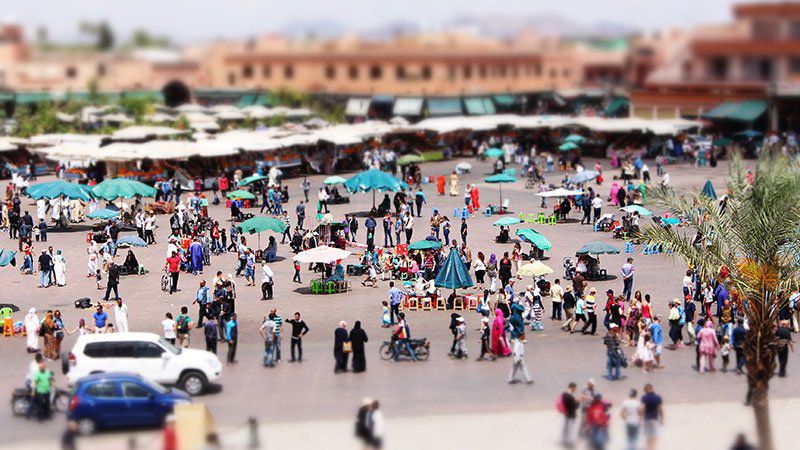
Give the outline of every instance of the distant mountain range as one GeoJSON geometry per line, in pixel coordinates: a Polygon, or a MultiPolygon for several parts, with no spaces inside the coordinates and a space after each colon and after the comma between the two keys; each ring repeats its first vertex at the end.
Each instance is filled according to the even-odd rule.
{"type": "Polygon", "coordinates": [[[327,39],[338,37],[351,32],[368,39],[382,40],[405,34],[415,34],[426,31],[466,31],[485,36],[499,38],[509,38],[526,31],[547,35],[574,38],[612,38],[629,36],[638,32],[636,28],[621,23],[603,22],[584,24],[556,15],[540,15],[524,17],[497,15],[486,15],[482,16],[460,16],[434,27],[424,27],[414,22],[392,22],[373,28],[361,30],[353,30],[335,21],[294,22],[279,31],[288,37],[298,39],[313,37],[327,39]]]}

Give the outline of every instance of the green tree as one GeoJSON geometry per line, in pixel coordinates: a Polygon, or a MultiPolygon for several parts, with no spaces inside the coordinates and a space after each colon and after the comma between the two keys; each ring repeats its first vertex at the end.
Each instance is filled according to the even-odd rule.
{"type": "Polygon", "coordinates": [[[171,46],[171,42],[167,37],[159,36],[155,36],[143,29],[138,29],[133,32],[130,45],[136,48],[165,48],[171,46]]]}
{"type": "Polygon", "coordinates": [[[94,36],[95,40],[95,47],[97,50],[106,51],[113,49],[115,44],[115,35],[110,25],[105,21],[95,23],[89,22],[82,22],[79,24],[79,28],[82,33],[94,36]]]}
{"type": "Polygon", "coordinates": [[[120,99],[119,104],[124,112],[132,117],[137,124],[143,123],[145,116],[153,111],[153,101],[149,98],[136,98],[124,97],[120,99]]]}
{"type": "Polygon", "coordinates": [[[693,266],[704,279],[715,278],[737,290],[750,326],[744,346],[748,386],[752,394],[752,402],[760,450],[773,450],[773,445],[769,407],[769,383],[774,373],[777,341],[775,331],[779,310],[786,300],[783,294],[797,286],[796,262],[800,254],[800,163],[775,151],[764,151],[757,162],[753,183],[748,182],[741,158],[734,154],[727,182],[729,199],[723,210],[711,200],[699,194],[689,198],[667,189],[657,189],[653,196],[654,203],[667,207],[671,213],[685,218],[692,229],[697,230],[698,236],[691,235],[686,228],[667,228],[652,226],[641,232],[645,242],[665,245],[693,266]],[[720,269],[724,265],[729,271],[729,278],[720,280],[720,269]]]}

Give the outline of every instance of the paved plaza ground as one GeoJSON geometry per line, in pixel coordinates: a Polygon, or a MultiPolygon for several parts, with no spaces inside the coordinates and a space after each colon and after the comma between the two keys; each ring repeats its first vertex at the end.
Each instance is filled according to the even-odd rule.
{"type": "MultiPolygon", "coordinates": [[[[649,381],[665,399],[668,436],[706,436],[713,449],[726,449],[736,431],[752,431],[752,412],[740,406],[745,394],[745,378],[729,373],[699,375],[693,370],[694,350],[664,351],[664,368],[648,375],[636,369],[625,370],[626,380],[611,383],[604,379],[605,351],[600,338],[561,333],[555,323],[546,319],[544,332],[529,333],[525,358],[535,380],[533,386],[505,384],[511,361],[474,362],[479,350],[477,313],[465,312],[470,360],[457,362],[446,357],[451,338],[448,328],[450,312],[409,312],[413,336],[432,340],[432,355],[427,362],[390,363],[378,359],[378,346],[390,333],[380,326],[380,301],[386,298],[388,281],[375,288],[364,288],[354,279],[352,293],[312,297],[306,285],[293,284],[289,245],[279,246],[280,261],[271,265],[276,275],[275,300],[262,303],[259,287],[245,287],[241,279],[237,304],[240,331],[238,365],[224,367],[220,392],[197,398],[208,406],[222,429],[234,429],[255,415],[263,425],[263,441],[275,443],[267,448],[351,448],[352,420],[363,396],[380,399],[389,427],[388,448],[485,448],[487,436],[508,436],[508,444],[533,443],[546,447],[556,441],[560,424],[554,412],[555,399],[571,380],[583,385],[588,378],[597,379],[598,389],[611,402],[619,405],[630,388],[639,388],[649,381]],[[311,329],[305,340],[303,364],[282,363],[272,370],[261,367],[262,341],[257,331],[263,316],[274,306],[286,318],[299,310],[311,329]],[[333,331],[339,321],[361,321],[369,337],[366,373],[333,375],[333,331]],[[724,417],[725,425],[715,432],[710,427],[724,417]]],[[[165,312],[176,314],[181,306],[190,304],[200,279],[210,281],[215,271],[234,272],[237,257],[232,254],[212,258],[212,265],[202,276],[180,275],[181,292],[171,296],[159,290],[159,281],[166,252],[164,241],[168,233],[168,217],[159,216],[158,245],[136,251],[139,261],[151,271],[148,275],[123,277],[119,291],[129,306],[131,330],[158,332],[165,312]]],[[[89,320],[91,312],[73,309],[72,302],[79,297],[101,298],[93,279],[85,279],[87,262],[85,233],[81,231],[51,233],[48,244],[64,251],[68,264],[67,287],[37,289],[37,277],[22,275],[12,266],[0,270],[1,299],[19,306],[18,320],[31,305],[40,311],[61,308],[68,328],[75,327],[81,317],[89,320]]],[[[680,295],[683,262],[660,256],[644,256],[637,253],[634,289],[652,294],[657,313],[665,313],[668,300],[680,295]]],[[[593,233],[590,226],[580,226],[577,211],[569,224],[535,226],[554,244],[547,262],[555,271],[553,277],[563,275],[562,260],[588,241],[601,240],[623,247],[607,233],[593,233]]],[[[53,442],[63,428],[63,417],[42,425],[11,417],[8,407],[0,415],[5,444],[53,442]]],[[[5,338],[0,347],[0,393],[21,385],[29,360],[23,338],[5,338]]],[[[707,178],[713,181],[718,193],[723,193],[726,162],[715,169],[679,165],[668,166],[674,188],[686,191],[700,189],[707,178]]],[[[490,224],[498,218],[478,215],[469,218],[469,244],[473,254],[510,252],[513,244],[494,244],[497,229],[490,224]]],[[[800,357],[792,353],[788,379],[774,379],[771,388],[774,414],[783,418],[796,406],[800,393],[793,380],[800,357]]],[[[426,237],[431,206],[448,214],[462,203],[462,197],[436,197],[434,185],[424,187],[429,202],[415,226],[414,240],[426,237]]],[[[538,198],[520,182],[502,187],[513,212],[540,212],[538,198]]],[[[350,204],[331,207],[337,221],[346,213],[369,210],[372,195],[357,194],[350,204]]],[[[483,180],[490,165],[470,160],[476,170],[462,177],[460,185],[483,180]]],[[[449,174],[457,161],[423,164],[423,175],[449,174]]],[[[601,256],[601,265],[615,275],[627,255],[601,256]]],[[[498,202],[497,186],[480,183],[482,205],[498,202]]],[[[289,179],[291,217],[301,193],[298,178],[289,179]]],[[[600,292],[622,289],[622,279],[591,283],[600,292]]],[[[106,434],[93,442],[115,442],[102,448],[114,448],[126,434],[106,434]]],[[[598,191],[606,197],[612,173],[605,159],[606,181],[598,191]]],[[[202,331],[193,331],[191,347],[204,348],[202,331]]],[[[230,213],[219,206],[209,209],[214,218],[227,219],[230,213]]],[[[615,410],[616,442],[621,442],[620,421],[615,410]]],[[[324,176],[309,177],[316,191],[324,176]]],[[[557,184],[563,174],[551,174],[547,180],[557,184]]],[[[0,240],[4,248],[16,245],[4,236],[0,240]]],[[[61,384],[60,365],[50,364],[61,384]]],[[[75,336],[66,338],[63,349],[70,349],[75,336]]],[[[282,346],[285,360],[289,353],[288,339],[282,346]]],[[[382,230],[379,225],[375,243],[382,243],[382,230]]],[[[33,204],[26,199],[24,209],[34,212],[33,204]]],[[[789,448],[786,440],[778,439],[779,448],[789,448]]],[[[531,281],[517,283],[518,291],[531,281]]],[[[364,240],[363,218],[359,239],[364,240]]],[[[142,443],[153,433],[144,433],[142,443]]],[[[312,276],[304,271],[304,282],[312,276]]]]}

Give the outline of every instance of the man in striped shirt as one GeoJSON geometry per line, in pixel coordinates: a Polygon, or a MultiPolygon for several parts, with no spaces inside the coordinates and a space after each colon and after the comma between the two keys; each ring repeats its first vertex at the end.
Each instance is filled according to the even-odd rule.
{"type": "Polygon", "coordinates": [[[581,331],[583,334],[589,334],[594,335],[596,332],[597,323],[596,310],[596,305],[595,298],[596,290],[593,286],[589,291],[589,294],[585,296],[584,300],[585,300],[584,312],[586,317],[587,317],[587,321],[581,331]],[[587,329],[591,326],[591,332],[587,333],[587,329]]]}
{"type": "Polygon", "coordinates": [[[274,349],[275,357],[274,362],[278,363],[281,359],[281,333],[282,329],[283,319],[277,312],[277,311],[274,307],[270,312],[268,317],[273,320],[275,324],[275,328],[274,333],[275,337],[274,342],[274,349]]]}

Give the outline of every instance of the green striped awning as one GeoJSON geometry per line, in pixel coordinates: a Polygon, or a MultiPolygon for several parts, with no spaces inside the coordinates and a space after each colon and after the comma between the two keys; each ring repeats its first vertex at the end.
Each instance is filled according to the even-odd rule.
{"type": "Polygon", "coordinates": [[[14,93],[12,92],[0,92],[0,102],[13,102],[14,100],[14,93]]]}
{"type": "Polygon", "coordinates": [[[15,93],[15,102],[18,104],[35,104],[49,102],[53,101],[53,97],[51,93],[47,92],[27,92],[23,93],[15,93]]]}
{"type": "Polygon", "coordinates": [[[133,91],[126,91],[122,93],[122,98],[139,99],[147,99],[158,102],[163,102],[164,98],[163,93],[159,91],[135,90],[133,91]]]}
{"type": "Polygon", "coordinates": [[[507,94],[499,94],[492,97],[495,103],[500,106],[512,106],[516,103],[516,99],[513,95],[507,94]]]}
{"type": "Polygon", "coordinates": [[[756,120],[766,112],[767,106],[767,102],[762,100],[748,100],[750,101],[732,102],[726,102],[722,103],[708,112],[702,115],[703,118],[713,120],[731,120],[747,122],[752,122],[756,120]]]}
{"type": "Polygon", "coordinates": [[[623,111],[623,109],[629,107],[629,99],[620,97],[614,97],[609,103],[605,110],[605,116],[615,116],[623,111]]]}
{"type": "Polygon", "coordinates": [[[256,100],[257,96],[258,95],[248,94],[243,94],[239,99],[237,106],[241,108],[241,107],[245,107],[253,105],[256,100]]]}
{"type": "Polygon", "coordinates": [[[255,99],[253,103],[253,105],[267,106],[271,106],[271,101],[268,95],[266,94],[259,94],[255,99]]]}
{"type": "Polygon", "coordinates": [[[427,107],[428,113],[433,116],[461,115],[463,112],[460,98],[439,98],[435,99],[427,99],[427,107]]]}

